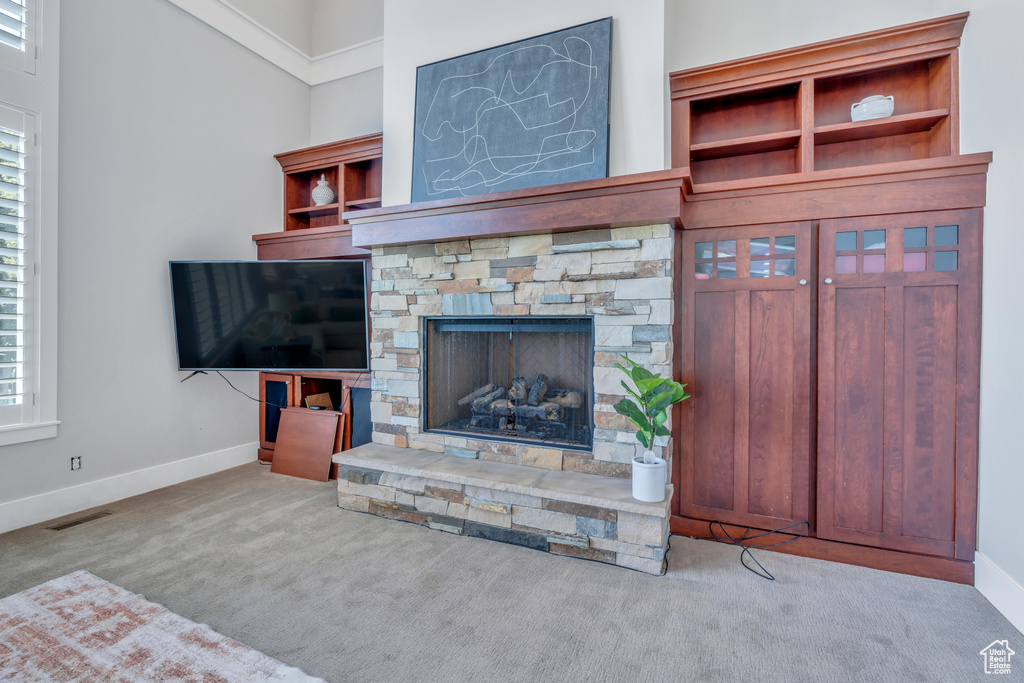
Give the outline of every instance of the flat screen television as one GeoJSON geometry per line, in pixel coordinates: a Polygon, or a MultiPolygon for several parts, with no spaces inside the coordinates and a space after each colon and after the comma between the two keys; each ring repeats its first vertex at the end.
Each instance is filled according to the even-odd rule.
{"type": "Polygon", "coordinates": [[[365,371],[369,369],[365,263],[360,260],[321,260],[313,261],[170,261],[171,292],[179,370],[338,370],[365,371]]]}

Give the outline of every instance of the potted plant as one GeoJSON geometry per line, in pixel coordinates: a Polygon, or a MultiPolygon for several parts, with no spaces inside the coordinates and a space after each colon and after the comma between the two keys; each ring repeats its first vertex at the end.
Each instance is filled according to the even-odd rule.
{"type": "Polygon", "coordinates": [[[630,378],[635,386],[635,392],[622,380],[622,385],[632,398],[624,398],[614,405],[616,412],[626,417],[637,429],[636,438],[645,449],[643,456],[634,457],[632,463],[632,492],[635,499],[646,502],[659,502],[665,499],[666,461],[655,456],[652,450],[655,437],[669,435],[671,431],[665,426],[670,406],[691,396],[685,390],[685,385],[650,372],[630,359],[625,355],[621,357],[629,364],[629,368],[616,364],[618,368],[630,378]]]}

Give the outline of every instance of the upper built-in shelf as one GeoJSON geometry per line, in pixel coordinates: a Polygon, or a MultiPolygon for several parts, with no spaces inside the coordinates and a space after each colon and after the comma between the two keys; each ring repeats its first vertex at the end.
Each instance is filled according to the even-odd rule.
{"type": "Polygon", "coordinates": [[[335,142],[276,155],[284,173],[284,231],[292,231],[343,226],[342,214],[345,209],[380,207],[382,135],[376,134],[335,142]],[[336,195],[335,202],[315,207],[311,194],[322,178],[336,195]]]}
{"type": "Polygon", "coordinates": [[[689,166],[695,186],[816,173],[838,169],[913,161],[958,154],[956,50],[968,15],[965,13],[671,74],[673,167],[689,166]],[[851,106],[871,95],[893,96],[896,109],[891,117],[859,122],[851,121],[851,106]]]}

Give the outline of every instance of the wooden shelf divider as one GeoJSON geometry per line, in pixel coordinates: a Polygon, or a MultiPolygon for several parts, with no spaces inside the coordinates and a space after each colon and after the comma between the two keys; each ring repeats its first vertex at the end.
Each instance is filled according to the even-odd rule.
{"type": "Polygon", "coordinates": [[[855,122],[850,122],[814,127],[814,141],[816,145],[846,142],[928,131],[941,121],[949,116],[950,109],[944,108],[855,122]]]}
{"type": "Polygon", "coordinates": [[[359,198],[346,201],[345,206],[346,209],[360,209],[377,208],[381,206],[382,197],[367,197],[365,198],[359,198]]]}
{"type": "Polygon", "coordinates": [[[794,147],[798,144],[801,134],[800,129],[764,134],[694,144],[690,146],[691,161],[699,161],[788,149],[794,147]]]}
{"type": "Polygon", "coordinates": [[[306,215],[311,216],[328,215],[333,212],[337,212],[339,208],[339,204],[335,202],[330,204],[315,206],[303,207],[292,209],[287,212],[290,215],[306,215]]]}

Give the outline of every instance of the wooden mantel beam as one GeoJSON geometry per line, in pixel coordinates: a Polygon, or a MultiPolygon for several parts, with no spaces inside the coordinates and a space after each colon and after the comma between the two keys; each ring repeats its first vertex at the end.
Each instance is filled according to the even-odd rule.
{"type": "Polygon", "coordinates": [[[506,192],[345,213],[343,217],[352,225],[352,244],[356,247],[403,245],[464,239],[562,232],[605,227],[620,227],[664,222],[679,227],[684,191],[691,190],[689,168],[676,168],[666,170],[506,192]]]}

